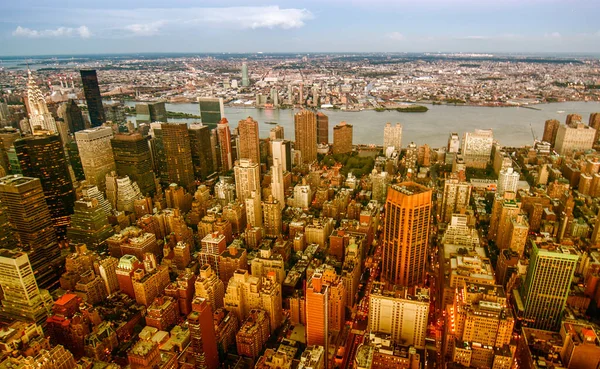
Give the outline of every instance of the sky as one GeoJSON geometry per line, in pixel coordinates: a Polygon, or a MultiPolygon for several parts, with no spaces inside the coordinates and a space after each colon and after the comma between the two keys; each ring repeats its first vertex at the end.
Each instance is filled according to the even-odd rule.
{"type": "Polygon", "coordinates": [[[0,0],[0,56],[164,52],[249,52],[404,52],[571,53],[600,54],[600,0],[356,0],[260,1],[120,0],[78,1],[52,0],[0,0]]]}

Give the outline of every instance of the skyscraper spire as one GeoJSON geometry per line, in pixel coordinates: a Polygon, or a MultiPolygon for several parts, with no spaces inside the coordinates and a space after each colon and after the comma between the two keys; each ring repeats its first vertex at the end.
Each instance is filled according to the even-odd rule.
{"type": "Polygon", "coordinates": [[[28,69],[27,95],[29,119],[32,132],[35,133],[40,130],[47,130],[55,133],[57,132],[56,123],[52,115],[49,111],[44,97],[33,76],[30,69],[28,69]]]}

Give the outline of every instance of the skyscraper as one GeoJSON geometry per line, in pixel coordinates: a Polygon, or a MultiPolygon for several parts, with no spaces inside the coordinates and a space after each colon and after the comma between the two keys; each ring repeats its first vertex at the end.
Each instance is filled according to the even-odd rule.
{"type": "Polygon", "coordinates": [[[277,159],[282,167],[283,171],[292,171],[292,159],[291,142],[286,140],[280,139],[276,139],[272,140],[271,144],[273,161],[277,159]]]}
{"type": "Polygon", "coordinates": [[[259,134],[258,122],[250,117],[249,117],[244,120],[240,120],[238,124],[238,134],[239,138],[238,159],[250,159],[256,163],[260,163],[259,134]]]}
{"type": "Polygon", "coordinates": [[[0,178],[0,200],[5,207],[7,215],[13,230],[18,237],[20,247],[27,252],[38,284],[43,288],[53,287],[58,280],[57,267],[61,264],[60,251],[57,244],[55,229],[44,197],[44,193],[39,179],[14,175],[0,178]]]}
{"type": "Polygon", "coordinates": [[[262,206],[261,201],[260,192],[252,191],[248,198],[244,199],[246,210],[246,217],[248,225],[254,227],[263,227],[262,218],[262,206]]]}
{"type": "Polygon", "coordinates": [[[401,150],[402,146],[402,126],[399,122],[394,126],[388,122],[384,129],[384,151],[386,151],[388,147],[394,147],[395,150],[401,150]]]}
{"type": "Polygon", "coordinates": [[[70,99],[61,105],[58,110],[58,114],[64,121],[67,125],[70,133],[74,133],[81,130],[85,129],[85,125],[81,110],[74,99],[70,99]]]}
{"type": "Polygon", "coordinates": [[[216,171],[216,167],[215,158],[213,158],[213,153],[211,141],[211,135],[209,127],[203,124],[190,124],[188,130],[190,141],[190,145],[195,177],[198,178],[205,179],[216,171]]]}
{"type": "Polygon", "coordinates": [[[382,276],[387,282],[404,286],[414,286],[424,283],[426,267],[432,193],[431,189],[413,182],[406,182],[390,186],[387,194],[385,219],[384,224],[382,267],[382,276]]]}
{"type": "Polygon", "coordinates": [[[353,130],[353,126],[343,121],[340,124],[335,126],[333,130],[333,154],[343,154],[352,152],[353,130]]]}
{"type": "Polygon", "coordinates": [[[192,304],[193,308],[193,312],[188,315],[187,320],[187,324],[190,330],[190,336],[192,352],[195,358],[195,369],[217,369],[219,366],[219,361],[213,319],[213,313],[209,303],[205,299],[199,298],[195,298],[192,304]]]}
{"type": "Polygon", "coordinates": [[[194,170],[191,153],[190,141],[186,123],[177,124],[175,123],[161,124],[162,132],[162,138],[167,164],[168,178],[171,183],[176,183],[190,190],[195,185],[194,170]]]}
{"type": "Polygon", "coordinates": [[[105,187],[105,175],[116,169],[116,167],[111,145],[111,140],[113,137],[113,130],[109,127],[97,127],[84,130],[75,133],[79,154],[87,182],[91,185],[96,185],[102,192],[105,187]]]}
{"type": "Polygon", "coordinates": [[[43,324],[49,315],[52,301],[51,297],[47,292],[41,293],[39,289],[28,257],[26,253],[18,251],[4,249],[0,249],[0,285],[3,293],[1,314],[12,318],[29,320],[39,324],[43,324]]]}
{"type": "Polygon", "coordinates": [[[273,198],[273,196],[269,196],[269,198],[262,202],[263,220],[263,224],[265,231],[265,236],[274,238],[280,236],[282,231],[282,216],[281,205],[277,199],[273,198]]]}
{"type": "Polygon", "coordinates": [[[592,128],[596,130],[596,136],[595,134],[594,144],[597,144],[600,138],[600,113],[591,113],[589,119],[589,123],[588,125],[592,128]]]}
{"type": "Polygon", "coordinates": [[[107,215],[96,199],[85,197],[75,202],[74,213],[71,219],[71,224],[67,231],[67,236],[72,244],[82,243],[92,250],[102,250],[105,246],[105,242],[114,232],[113,228],[109,224],[107,215]]]}
{"type": "Polygon", "coordinates": [[[260,180],[260,167],[258,163],[252,161],[252,160],[243,159],[236,162],[234,169],[236,189],[236,193],[238,201],[242,202],[249,198],[253,191],[257,192],[260,198],[261,189],[260,180]]]}
{"type": "Polygon", "coordinates": [[[165,105],[165,102],[154,102],[152,103],[139,103],[135,105],[136,111],[136,123],[151,123],[156,122],[167,123],[167,113],[165,105]]]}
{"type": "Polygon", "coordinates": [[[579,121],[576,121],[568,125],[559,125],[556,136],[555,147],[556,152],[560,155],[570,155],[576,152],[592,149],[596,135],[596,130],[590,127],[585,125],[579,121]]]}
{"type": "Polygon", "coordinates": [[[29,116],[29,121],[32,133],[34,133],[38,130],[46,130],[52,132],[57,132],[57,128],[55,120],[51,113],[49,111],[43,94],[34,79],[30,70],[28,71],[27,94],[27,108],[29,116]]]}
{"type": "Polygon", "coordinates": [[[247,87],[249,86],[249,82],[248,69],[247,63],[244,62],[242,65],[242,85],[243,87],[247,87]]]}
{"type": "Polygon", "coordinates": [[[295,142],[294,149],[301,151],[302,163],[311,163],[317,159],[317,134],[316,117],[315,113],[307,110],[304,110],[294,115],[295,129],[295,142]]]}
{"type": "Polygon", "coordinates": [[[518,184],[520,176],[518,172],[515,172],[513,168],[509,167],[500,171],[498,179],[497,194],[502,195],[505,191],[509,191],[516,192],[518,187],[518,184]]]}
{"type": "Polygon", "coordinates": [[[450,222],[453,213],[458,212],[468,207],[471,193],[471,186],[469,182],[461,181],[457,178],[449,178],[444,181],[444,190],[442,198],[442,203],[438,209],[440,216],[440,222],[450,222]]]}
{"type": "Polygon", "coordinates": [[[224,107],[222,98],[200,97],[199,96],[198,101],[202,124],[206,125],[215,126],[219,123],[224,116],[224,107]]]}
{"type": "Polygon", "coordinates": [[[57,134],[46,134],[26,137],[15,141],[14,145],[23,175],[40,179],[50,214],[59,236],[64,237],[66,233],[66,229],[70,222],[70,216],[73,212],[75,193],[61,141],[57,134]]]}
{"type": "Polygon", "coordinates": [[[2,127],[0,130],[0,165],[4,170],[4,172],[8,174],[12,172],[12,170],[9,159],[8,154],[9,150],[13,149],[13,142],[21,137],[21,133],[16,129],[12,127],[2,127]]]}
{"type": "Polygon", "coordinates": [[[118,133],[110,140],[117,174],[120,176],[128,176],[132,181],[136,181],[141,191],[144,195],[154,196],[156,190],[156,186],[151,153],[147,137],[143,137],[141,133],[118,133]]]}
{"type": "Polygon", "coordinates": [[[317,144],[328,144],[329,142],[328,137],[329,139],[329,121],[328,116],[321,112],[318,112],[316,116],[317,120],[317,144]]]}
{"type": "Polygon", "coordinates": [[[278,200],[282,210],[285,206],[285,189],[283,179],[283,169],[280,162],[278,158],[273,158],[273,165],[271,168],[271,192],[274,198],[278,200]]]}
{"type": "Polygon", "coordinates": [[[232,169],[233,165],[232,157],[231,138],[231,133],[228,122],[226,118],[222,118],[219,122],[217,126],[217,131],[218,151],[220,167],[221,172],[226,172],[232,169]]]}
{"type": "Polygon", "coordinates": [[[96,70],[80,70],[85,98],[88,108],[91,125],[93,127],[100,127],[105,121],[104,110],[96,72],[96,70]]]}
{"type": "Polygon", "coordinates": [[[545,121],[544,131],[542,140],[549,143],[553,146],[555,145],[556,135],[557,135],[558,127],[560,126],[560,122],[558,120],[554,119],[550,119],[545,121]]]}
{"type": "Polygon", "coordinates": [[[473,132],[465,132],[463,139],[462,153],[466,167],[485,168],[491,159],[491,154],[493,142],[493,133],[491,129],[477,129],[473,132]]]}
{"type": "Polygon", "coordinates": [[[271,141],[279,139],[283,140],[284,138],[284,127],[280,126],[281,125],[276,125],[276,126],[270,129],[270,133],[269,137],[271,141]]]}
{"type": "Polygon", "coordinates": [[[557,330],[559,326],[569,293],[572,279],[580,255],[572,253],[570,248],[554,244],[537,244],[532,241],[532,251],[526,275],[521,288],[515,291],[516,300],[521,302],[523,307],[522,316],[527,325],[536,329],[551,330],[557,330]]]}

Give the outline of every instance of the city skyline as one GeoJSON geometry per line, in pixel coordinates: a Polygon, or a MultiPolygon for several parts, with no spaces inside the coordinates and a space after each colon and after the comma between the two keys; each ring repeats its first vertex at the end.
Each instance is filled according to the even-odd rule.
{"type": "Polygon", "coordinates": [[[600,7],[596,4],[579,1],[566,3],[557,1],[511,1],[500,4],[481,3],[468,0],[450,2],[430,0],[416,6],[408,1],[377,0],[373,2],[355,1],[349,2],[333,1],[322,3],[310,0],[299,3],[288,1],[250,3],[238,1],[229,2],[225,7],[214,1],[205,2],[200,6],[181,0],[170,3],[169,9],[158,1],[121,3],[114,1],[104,2],[101,8],[83,4],[74,9],[65,2],[59,2],[50,7],[39,1],[1,5],[0,38],[5,46],[3,55],[34,55],[148,52],[428,52],[541,52],[600,53],[600,28],[594,22],[600,13],[600,7]],[[198,42],[198,31],[202,36],[198,42]]]}

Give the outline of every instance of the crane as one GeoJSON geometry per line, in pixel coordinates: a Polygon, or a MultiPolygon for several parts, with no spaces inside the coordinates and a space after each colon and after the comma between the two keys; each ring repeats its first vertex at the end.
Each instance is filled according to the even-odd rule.
{"type": "Polygon", "coordinates": [[[534,145],[537,140],[537,138],[534,131],[531,123],[530,122],[530,127],[532,135],[534,140],[534,145]]]}

